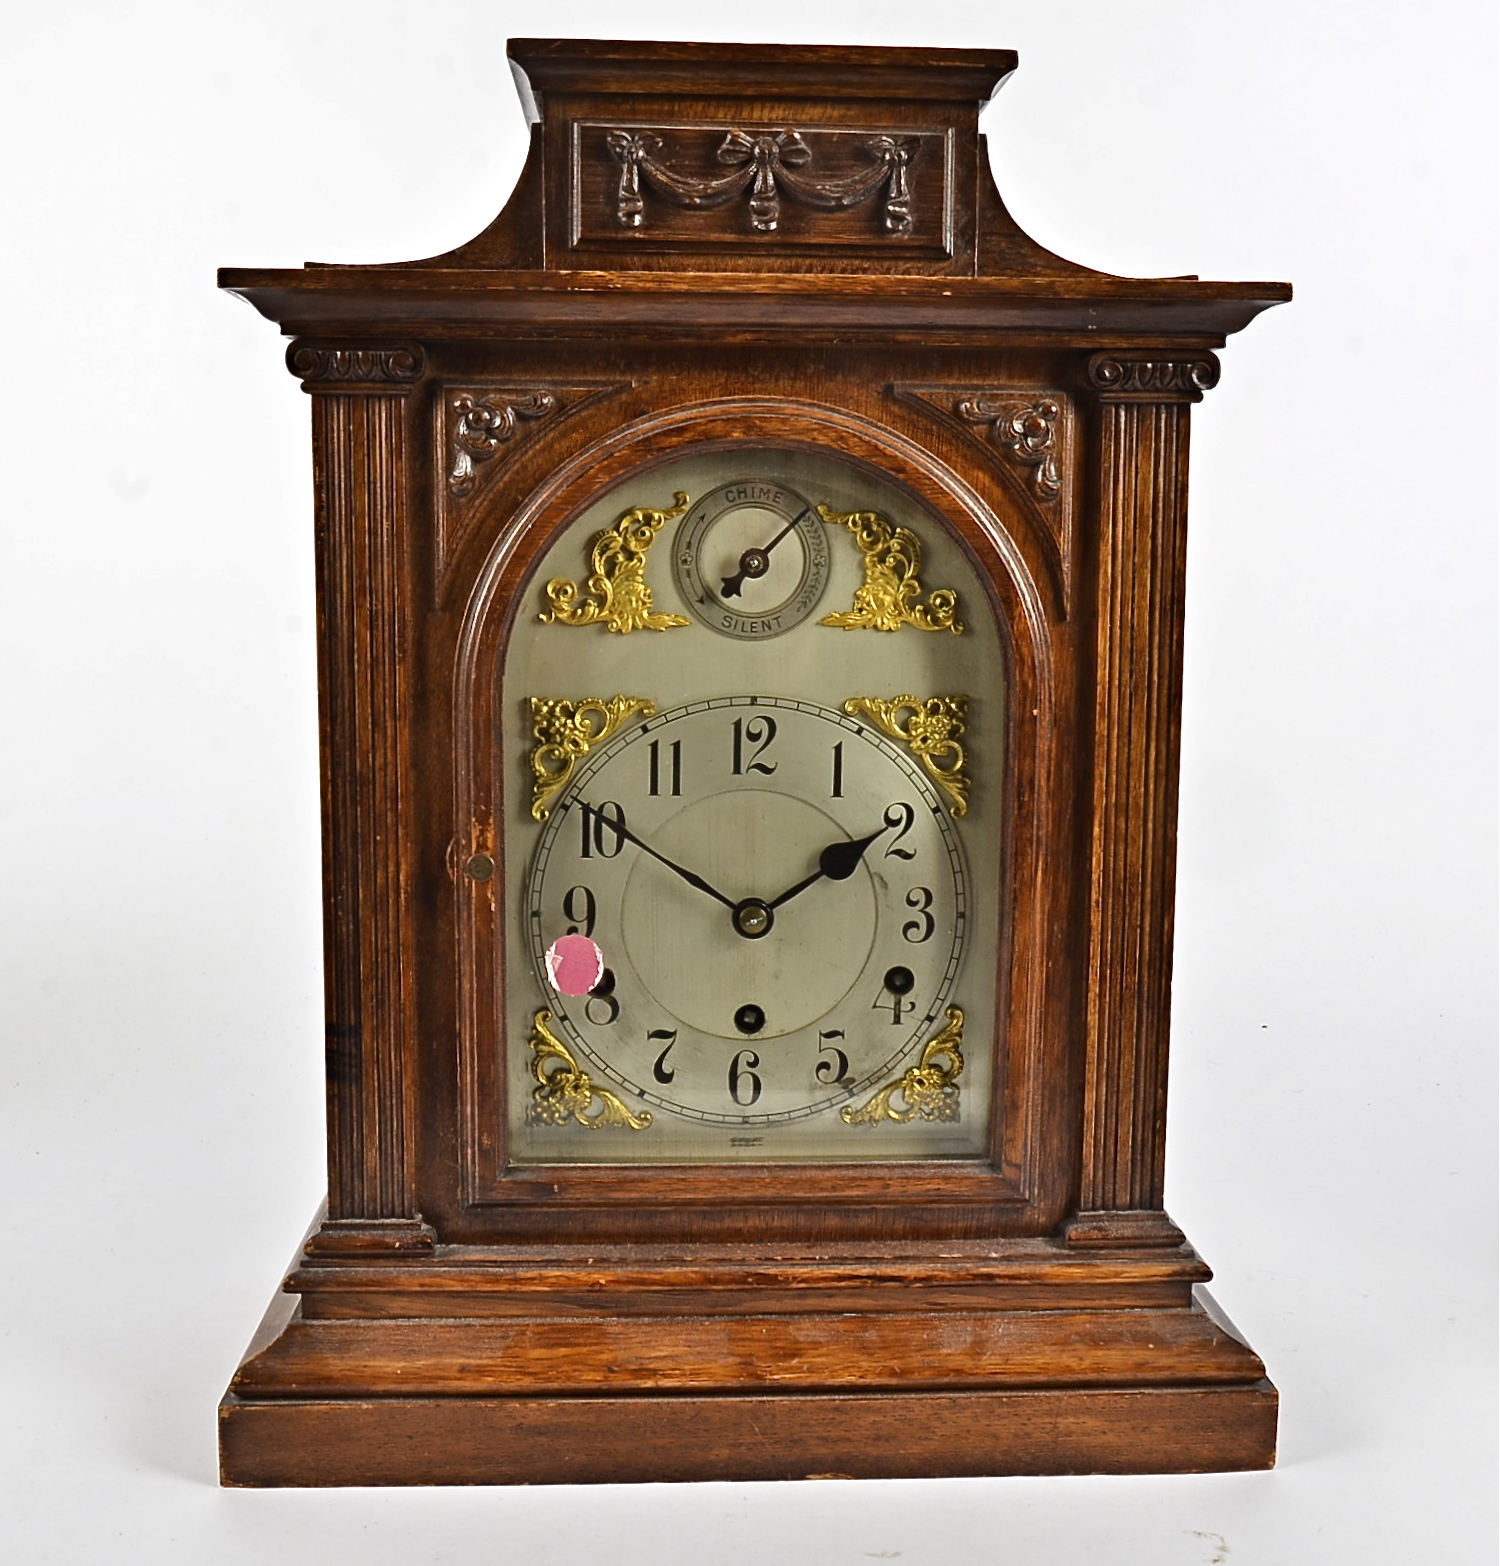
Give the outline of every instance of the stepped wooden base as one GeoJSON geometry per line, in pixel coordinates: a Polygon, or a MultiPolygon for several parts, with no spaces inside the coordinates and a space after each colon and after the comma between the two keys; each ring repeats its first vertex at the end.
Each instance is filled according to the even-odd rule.
{"type": "Polygon", "coordinates": [[[1207,1270],[1189,1248],[1071,1251],[1064,1242],[1025,1241],[984,1248],[909,1246],[879,1255],[749,1257],[726,1247],[689,1256],[532,1254],[446,1248],[375,1267],[364,1253],[338,1260],[311,1244],[249,1350],[219,1411],[223,1483],[250,1486],[529,1483],[1215,1471],[1268,1468],[1274,1461],[1278,1397],[1261,1364],[1201,1289],[1207,1270]]]}
{"type": "Polygon", "coordinates": [[[1219,1471],[1268,1468],[1274,1460],[1278,1394],[1267,1380],[1234,1388],[1080,1389],[896,1394],[579,1398],[455,1398],[249,1403],[230,1396],[220,1408],[223,1483],[241,1486],[402,1485],[752,1480],[1219,1471]]]}

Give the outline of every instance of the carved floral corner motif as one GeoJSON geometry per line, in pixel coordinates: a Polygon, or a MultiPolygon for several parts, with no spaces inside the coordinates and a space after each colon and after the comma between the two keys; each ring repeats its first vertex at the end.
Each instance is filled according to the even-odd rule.
{"type": "Polygon", "coordinates": [[[950,589],[935,589],[925,594],[921,581],[922,547],[914,534],[874,512],[837,513],[821,503],[816,510],[825,524],[845,527],[853,536],[863,558],[864,582],[856,591],[851,609],[822,617],[821,624],[844,629],[868,629],[891,632],[909,626],[919,630],[963,633],[964,625],[957,617],[957,594],[950,589]]]}
{"type": "Polygon", "coordinates": [[[448,398],[449,425],[447,483],[451,496],[465,498],[474,490],[478,466],[489,461],[517,432],[519,420],[537,420],[559,409],[559,398],[551,392],[533,387],[481,393],[461,391],[448,398]]]}
{"type": "Polygon", "coordinates": [[[951,814],[956,818],[966,814],[971,781],[965,771],[966,753],[961,738],[966,728],[969,698],[965,696],[921,698],[903,694],[891,700],[871,697],[853,697],[844,702],[844,711],[851,716],[863,716],[890,737],[905,743],[932,779],[949,797],[951,814]]]}
{"type": "Polygon", "coordinates": [[[593,747],[610,738],[634,716],[651,717],[657,710],[654,702],[645,698],[617,695],[608,699],[592,697],[576,700],[529,697],[532,733],[535,744],[529,760],[534,783],[530,814],[538,823],[549,819],[553,800],[570,782],[577,767],[593,747]]]}
{"type": "Polygon", "coordinates": [[[535,1012],[529,1044],[533,1052],[532,1073],[537,1083],[525,1116],[529,1125],[565,1126],[572,1122],[591,1130],[613,1126],[640,1132],[652,1125],[653,1117],[648,1110],[635,1115],[615,1094],[597,1085],[580,1067],[572,1053],[552,1032],[553,1014],[545,1008],[535,1012]]]}
{"type": "Polygon", "coordinates": [[[614,528],[598,533],[591,550],[591,572],[583,589],[568,578],[554,578],[545,585],[546,608],[538,616],[542,622],[581,627],[602,622],[608,631],[624,634],[641,628],[659,631],[691,624],[685,617],[652,610],[652,595],[644,575],[645,555],[664,524],[681,516],[691,503],[686,492],[675,493],[673,507],[660,510],[640,506],[624,514],[614,528]]]}
{"type": "Polygon", "coordinates": [[[1058,460],[1058,426],[1061,410],[1057,402],[1047,397],[1025,402],[995,394],[975,393],[956,399],[954,413],[967,424],[986,427],[990,439],[1030,473],[1032,489],[1041,501],[1054,501],[1062,489],[1058,460]]]}
{"type": "Polygon", "coordinates": [[[881,1088],[863,1106],[842,1108],[840,1115],[848,1125],[873,1125],[888,1121],[906,1123],[918,1117],[930,1121],[955,1121],[959,1118],[960,1090],[957,1084],[965,1065],[961,1047],[965,1016],[959,1007],[948,1007],[945,1027],[923,1046],[918,1062],[896,1081],[881,1088]]]}
{"type": "Polygon", "coordinates": [[[860,145],[873,166],[842,179],[818,179],[802,172],[814,157],[800,132],[793,130],[729,131],[715,153],[716,161],[731,171],[717,178],[690,175],[657,158],[664,142],[657,132],[616,128],[606,132],[606,144],[620,166],[615,215],[622,227],[643,228],[646,218],[646,189],[682,208],[721,207],[747,191],[750,226],[755,233],[774,234],[780,223],[783,198],[818,210],[843,210],[864,204],[883,189],[882,222],[887,235],[906,236],[912,229],[912,194],[909,170],[917,148],[914,140],[888,135],[869,136],[860,145]]]}

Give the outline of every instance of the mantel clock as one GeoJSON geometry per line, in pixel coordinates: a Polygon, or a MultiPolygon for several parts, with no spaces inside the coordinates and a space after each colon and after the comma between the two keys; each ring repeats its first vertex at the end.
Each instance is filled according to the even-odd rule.
{"type": "Polygon", "coordinates": [[[229,1484],[469,1483],[1234,1469],[1273,1461],[1276,1391],[1202,1287],[1211,1274],[1162,1209],[1189,407],[1217,382],[1216,347],[1289,291],[1283,284],[1117,279],[1059,259],[1019,232],[992,186],[976,116],[1016,63],[1013,53],[518,40],[509,48],[533,124],[531,154],[507,208],[477,239],[427,262],[222,273],[220,280],[293,337],[286,359],[311,399],[316,467],[330,1194],[221,1407],[222,1474],[229,1484]]]}

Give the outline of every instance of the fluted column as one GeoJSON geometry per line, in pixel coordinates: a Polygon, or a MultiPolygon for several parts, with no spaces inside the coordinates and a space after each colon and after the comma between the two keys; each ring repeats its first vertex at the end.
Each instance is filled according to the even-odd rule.
{"type": "Polygon", "coordinates": [[[426,1248],[430,1243],[416,1212],[412,1164],[413,944],[405,856],[409,843],[407,669],[409,622],[403,554],[409,504],[404,404],[423,370],[423,351],[411,345],[358,348],[295,342],[287,364],[312,397],[315,489],[323,841],[325,998],[329,1180],[328,1218],[309,1250],[346,1251],[426,1248]]]}
{"type": "Polygon", "coordinates": [[[1177,1245],[1183,1237],[1162,1210],[1180,737],[1189,406],[1218,381],[1218,363],[1209,353],[1164,361],[1101,354],[1090,359],[1089,376],[1100,400],[1100,506],[1097,580],[1086,1066],[1080,1209],[1067,1234],[1072,1245],[1177,1245]]]}

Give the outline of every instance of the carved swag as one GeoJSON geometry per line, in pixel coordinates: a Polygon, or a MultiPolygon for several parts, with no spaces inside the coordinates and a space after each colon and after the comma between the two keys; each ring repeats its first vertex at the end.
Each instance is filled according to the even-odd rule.
{"type": "Polygon", "coordinates": [[[656,159],[663,138],[653,132],[616,129],[607,134],[608,147],[621,166],[616,213],[622,226],[640,228],[646,211],[642,184],[684,209],[721,207],[748,189],[751,229],[768,234],[777,231],[784,196],[814,209],[839,210],[862,205],[884,186],[883,223],[888,234],[904,237],[912,227],[911,199],[908,170],[916,149],[913,141],[880,134],[863,141],[860,149],[873,160],[873,166],[842,179],[817,179],[799,172],[813,157],[798,131],[729,131],[715,153],[716,161],[731,170],[720,178],[691,176],[656,159]]]}

